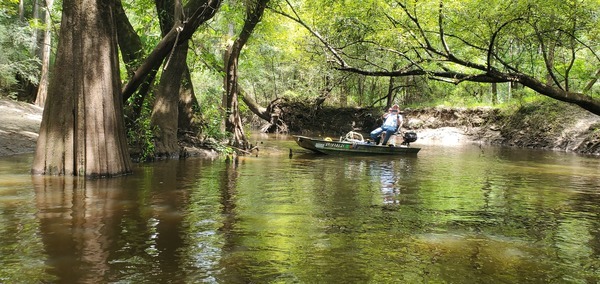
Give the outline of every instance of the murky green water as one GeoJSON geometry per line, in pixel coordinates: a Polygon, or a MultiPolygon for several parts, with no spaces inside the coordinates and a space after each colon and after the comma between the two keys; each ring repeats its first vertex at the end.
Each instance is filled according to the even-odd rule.
{"type": "Polygon", "coordinates": [[[419,283],[598,283],[600,279],[600,159],[553,152],[497,148],[425,146],[416,157],[338,157],[303,154],[290,139],[264,140],[259,157],[244,157],[237,163],[203,160],[174,161],[140,165],[132,176],[106,180],[87,180],[59,177],[30,177],[31,155],[0,158],[0,283],[419,283]],[[288,158],[288,148],[294,148],[294,157],[288,158]]]}

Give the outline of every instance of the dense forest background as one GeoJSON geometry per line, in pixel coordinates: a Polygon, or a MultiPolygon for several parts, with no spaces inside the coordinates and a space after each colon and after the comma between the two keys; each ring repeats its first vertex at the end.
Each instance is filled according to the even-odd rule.
{"type": "MultiPolygon", "coordinates": [[[[600,0],[449,1],[418,1],[240,0],[231,1],[173,0],[107,0],[92,4],[85,1],[0,0],[0,94],[14,99],[31,102],[43,106],[52,98],[63,101],[65,97],[100,97],[108,94],[96,91],[73,94],[54,86],[66,84],[56,79],[62,76],[72,77],[106,63],[90,63],[87,59],[104,53],[76,45],[87,40],[63,34],[68,29],[87,26],[86,14],[77,11],[97,11],[97,16],[113,26],[111,30],[84,34],[91,44],[107,43],[106,50],[110,49],[113,35],[116,52],[107,52],[106,58],[118,60],[116,77],[119,90],[117,95],[123,106],[116,105],[118,121],[122,118],[129,148],[142,158],[158,156],[174,157],[178,155],[177,140],[184,136],[202,140],[208,137],[227,140],[233,149],[248,149],[246,137],[251,121],[262,120],[261,131],[289,131],[289,123],[284,120],[298,103],[313,110],[324,108],[373,108],[382,110],[394,103],[412,109],[441,105],[467,107],[481,106],[508,107],[546,100],[565,102],[594,114],[600,114],[600,54],[600,0]],[[78,52],[83,54],[66,60],[56,60],[62,56],[78,52]],[[60,47],[60,42],[72,42],[69,47],[60,47]],[[65,21],[81,24],[60,26],[65,21]]],[[[53,118],[79,106],[75,103],[54,108],[53,118]]],[[[65,127],[48,125],[50,130],[65,127]]],[[[87,104],[106,105],[102,101],[87,104]]],[[[106,120],[100,117],[86,120],[106,120]]]]}

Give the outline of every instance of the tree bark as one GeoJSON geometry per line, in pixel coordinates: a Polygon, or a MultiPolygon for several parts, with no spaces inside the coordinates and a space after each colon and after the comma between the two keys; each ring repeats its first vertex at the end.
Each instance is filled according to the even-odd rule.
{"type": "Polygon", "coordinates": [[[225,52],[226,75],[225,76],[225,107],[226,111],[225,126],[227,132],[232,133],[233,137],[229,144],[237,148],[246,149],[250,145],[245,136],[239,111],[238,100],[238,78],[237,73],[239,53],[241,47],[234,42],[234,44],[230,45],[225,52]]]}
{"type": "MultiPolygon", "coordinates": [[[[179,108],[179,103],[182,75],[187,69],[186,61],[188,49],[188,42],[187,40],[174,47],[173,51],[164,63],[163,70],[158,87],[155,93],[156,98],[151,119],[151,123],[154,127],[155,141],[155,156],[163,158],[179,158],[178,136],[179,108]]],[[[155,0],[159,16],[161,29],[166,35],[171,27],[178,25],[182,22],[182,12],[181,2],[177,0],[155,0]]]]}
{"type": "Polygon", "coordinates": [[[19,18],[22,22],[23,21],[25,20],[24,13],[24,0],[19,0],[19,6],[18,10],[19,18]]]}
{"type": "Polygon", "coordinates": [[[123,8],[120,0],[116,0],[116,5],[115,14],[117,29],[117,36],[119,48],[121,52],[122,58],[129,76],[133,76],[141,61],[143,60],[144,56],[143,46],[140,38],[131,24],[123,8]]]}
{"type": "Polygon", "coordinates": [[[497,83],[491,83],[491,87],[492,101],[492,105],[496,105],[498,102],[498,94],[497,83]]]}
{"type": "MultiPolygon", "coordinates": [[[[144,49],[140,38],[131,24],[122,6],[121,1],[116,1],[116,7],[115,14],[118,33],[117,32],[119,46],[124,64],[127,70],[128,78],[134,77],[136,70],[143,61],[145,56],[144,49]]],[[[154,82],[155,76],[158,71],[158,67],[151,70],[142,81],[136,91],[128,93],[122,97],[123,103],[127,104],[125,111],[126,126],[128,129],[134,125],[136,120],[140,117],[143,109],[143,104],[154,82]]]]}
{"type": "Polygon", "coordinates": [[[124,87],[122,91],[123,98],[129,96],[135,92],[144,81],[148,74],[159,67],[172,49],[174,45],[182,43],[190,39],[193,34],[200,25],[213,17],[220,6],[222,0],[195,0],[188,2],[184,9],[189,17],[186,18],[185,24],[178,24],[172,27],[170,31],[164,36],[154,49],[147,57],[145,61],[135,70],[134,75],[124,87]]]}
{"type": "MultiPolygon", "coordinates": [[[[182,74],[180,84],[178,110],[178,130],[185,131],[192,131],[193,127],[193,121],[194,113],[199,110],[199,105],[194,92],[189,68],[186,61],[178,61],[174,64],[180,64],[177,68],[182,70],[182,74]]],[[[171,14],[167,12],[170,9],[176,9],[181,10],[181,3],[175,2],[172,0],[155,0],[156,5],[159,13],[160,24],[163,35],[167,34],[175,21],[183,15],[171,14]]]]}
{"type": "Polygon", "coordinates": [[[225,79],[226,101],[226,110],[227,114],[225,126],[227,131],[233,134],[233,138],[230,144],[235,147],[243,149],[247,149],[249,145],[242,126],[241,118],[239,114],[238,99],[239,92],[238,89],[238,77],[239,57],[243,47],[250,37],[255,27],[260,21],[269,0],[257,0],[256,2],[249,4],[244,25],[237,39],[229,46],[225,52],[225,79]]]}
{"type": "MultiPolygon", "coordinates": [[[[261,118],[267,121],[271,121],[271,114],[268,108],[264,107],[258,103],[247,94],[238,84],[237,88],[238,94],[242,98],[243,102],[247,105],[252,112],[261,118]]],[[[212,57],[204,62],[207,66],[217,72],[221,73],[225,73],[224,66],[217,62],[216,58],[214,56],[210,56],[212,57]]],[[[223,102],[227,101],[225,95],[223,97],[223,102]]],[[[224,102],[223,107],[226,108],[226,104],[224,102]]]]}
{"type": "Polygon", "coordinates": [[[600,69],[598,69],[598,70],[593,77],[586,85],[583,90],[584,93],[589,92],[600,77],[600,69]]]}
{"type": "Polygon", "coordinates": [[[394,101],[394,93],[396,89],[394,85],[395,77],[389,77],[388,88],[387,94],[386,97],[386,109],[391,107],[393,105],[394,101]]]}
{"type": "Polygon", "coordinates": [[[179,96],[178,127],[180,131],[193,131],[194,127],[194,123],[193,120],[195,113],[199,112],[199,104],[194,92],[193,86],[189,69],[186,65],[183,74],[179,96]]]}
{"type": "Polygon", "coordinates": [[[127,146],[123,120],[120,90],[119,68],[115,24],[113,15],[114,7],[114,0],[64,0],[59,43],[56,61],[54,68],[61,71],[61,76],[53,76],[50,81],[48,96],[41,124],[32,170],[32,174],[90,176],[95,177],[106,177],[130,173],[132,168],[127,146]]]}
{"type": "Polygon", "coordinates": [[[155,128],[155,155],[158,157],[173,158],[179,158],[179,149],[177,136],[178,122],[179,93],[181,86],[182,72],[184,72],[188,46],[187,42],[176,47],[171,57],[165,63],[167,68],[163,70],[160,82],[156,91],[156,97],[151,119],[151,123],[155,128]]]}
{"type": "Polygon", "coordinates": [[[51,30],[51,11],[53,4],[54,0],[46,0],[46,5],[44,21],[45,23],[45,29],[43,37],[43,42],[41,48],[41,71],[39,84],[38,86],[35,104],[41,107],[43,107],[47,98],[49,73],[50,64],[51,46],[51,41],[52,37],[51,30]]]}

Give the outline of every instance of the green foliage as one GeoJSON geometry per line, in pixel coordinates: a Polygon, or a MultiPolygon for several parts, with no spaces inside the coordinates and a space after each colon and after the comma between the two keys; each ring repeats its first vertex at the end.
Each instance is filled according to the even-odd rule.
{"type": "MultiPolygon", "coordinates": [[[[222,104],[223,80],[220,76],[221,74],[212,72],[215,71],[203,65],[190,65],[190,70],[193,70],[192,74],[192,81],[197,82],[203,82],[194,84],[196,96],[200,105],[198,123],[201,133],[206,137],[211,137],[219,140],[224,138],[228,135],[222,129],[222,125],[224,120],[222,104]]],[[[206,58],[206,59],[215,60],[215,57],[206,58]]]]}
{"type": "Polygon", "coordinates": [[[152,106],[148,99],[144,103],[141,114],[138,118],[132,121],[128,121],[127,130],[128,144],[131,151],[131,155],[135,161],[141,162],[151,160],[154,158],[155,154],[154,134],[157,130],[152,126],[151,121],[152,106]]]}
{"type": "Polygon", "coordinates": [[[34,84],[38,83],[40,62],[30,51],[31,47],[36,45],[33,41],[32,32],[28,26],[19,22],[9,16],[5,10],[0,9],[0,92],[11,94],[16,91],[15,88],[18,82],[19,78],[26,80],[34,84]]]}
{"type": "Polygon", "coordinates": [[[15,17],[15,19],[18,15],[19,4],[19,0],[0,0],[0,7],[2,7],[2,9],[0,9],[0,13],[4,14],[6,16],[15,17]]]}
{"type": "Polygon", "coordinates": [[[141,117],[134,121],[135,126],[128,129],[128,143],[135,147],[133,152],[138,154],[134,155],[137,161],[145,161],[153,159],[155,154],[154,133],[156,131],[152,126],[149,118],[141,117]]]}
{"type": "MultiPolygon", "coordinates": [[[[546,80],[547,74],[540,42],[554,51],[553,69],[562,84],[569,79],[569,88],[574,91],[581,90],[596,74],[598,63],[599,26],[598,1],[529,0],[519,1],[492,0],[483,2],[477,0],[443,1],[443,22],[447,42],[452,52],[459,58],[482,64],[486,63],[488,47],[491,37],[497,33],[493,51],[507,63],[541,80],[546,80]]],[[[331,88],[326,104],[339,105],[370,106],[387,94],[389,78],[375,78],[341,72],[334,69],[331,56],[319,41],[304,28],[268,9],[241,54],[239,68],[240,86],[260,104],[265,105],[277,98],[284,96],[314,98],[331,88]]],[[[427,55],[417,50],[419,33],[400,5],[418,17],[434,48],[444,50],[438,35],[439,26],[440,1],[403,0],[399,1],[368,0],[364,1],[336,0],[304,0],[292,1],[301,18],[342,53],[351,65],[358,68],[388,70],[404,66],[411,60],[425,68],[439,66],[445,62],[421,60],[427,55]]],[[[222,56],[225,47],[241,29],[247,3],[243,1],[225,1],[214,19],[195,33],[188,60],[205,121],[205,128],[213,135],[220,136],[216,121],[223,116],[219,110],[222,82],[222,56]]],[[[443,84],[424,76],[419,78],[396,78],[396,102],[414,106],[444,104],[464,106],[481,105],[527,99],[529,94],[518,95],[519,89],[512,93],[503,90],[494,101],[490,85],[477,83],[443,84]]],[[[0,6],[7,7],[0,12],[0,89],[14,88],[17,75],[36,83],[38,64],[29,53],[31,31],[15,19],[18,9],[18,0],[0,0],[0,6]]],[[[161,38],[154,1],[124,0],[123,5],[131,22],[139,34],[148,53],[161,38]]],[[[270,6],[292,14],[283,1],[271,1],[270,6]]],[[[473,72],[462,66],[448,64],[444,67],[451,71],[473,72]]],[[[597,97],[600,91],[597,83],[589,93],[597,97]]],[[[500,61],[492,59],[492,66],[505,70],[500,61]]]]}
{"type": "MultiPolygon", "coordinates": [[[[571,90],[581,90],[597,71],[599,33],[598,1],[573,1],[551,0],[543,2],[534,0],[514,1],[491,0],[487,1],[465,0],[461,1],[443,1],[442,20],[448,46],[457,58],[480,64],[487,64],[488,49],[492,36],[497,36],[492,46],[494,53],[506,63],[540,80],[546,80],[547,74],[540,41],[554,50],[553,70],[561,84],[568,79],[571,90]]],[[[310,100],[322,95],[328,94],[325,106],[380,106],[386,102],[380,99],[389,92],[389,77],[369,77],[335,70],[331,55],[311,33],[292,21],[268,9],[241,54],[239,64],[239,84],[245,93],[264,106],[276,98],[285,97],[310,100]]],[[[408,11],[419,18],[423,30],[434,49],[445,50],[439,36],[440,28],[439,24],[440,1],[403,0],[399,1],[304,0],[292,1],[300,17],[337,49],[353,67],[375,70],[394,70],[413,63],[424,68],[437,68],[442,65],[445,70],[476,74],[480,72],[441,60],[426,60],[429,55],[420,49],[419,32],[400,5],[406,5],[408,11]]],[[[239,32],[244,21],[246,1],[225,1],[214,19],[194,33],[188,60],[196,95],[200,104],[200,126],[203,136],[223,139],[228,136],[222,129],[224,115],[222,107],[223,81],[223,54],[225,48],[239,32]]],[[[491,85],[479,83],[448,84],[435,80],[430,76],[396,78],[393,83],[395,102],[412,107],[431,105],[468,106],[493,105],[507,107],[518,107],[540,98],[531,91],[515,87],[510,89],[506,83],[498,84],[497,95],[492,94],[491,85]]],[[[125,0],[123,4],[133,25],[139,33],[149,52],[161,38],[153,1],[125,0]]],[[[152,139],[147,118],[136,121],[136,132],[131,134],[149,151],[152,139]]],[[[271,1],[271,7],[292,14],[283,1],[271,1]]],[[[501,61],[493,59],[490,64],[501,71],[507,71],[501,61]]],[[[598,87],[593,87],[592,94],[598,94],[598,87]]]]}
{"type": "Polygon", "coordinates": [[[143,45],[147,48],[146,53],[152,50],[162,37],[158,21],[155,3],[154,1],[123,0],[123,7],[132,25],[136,30],[142,41],[143,45]]]}
{"type": "Polygon", "coordinates": [[[598,135],[599,137],[597,138],[600,138],[600,127],[600,123],[597,123],[590,126],[590,131],[596,135],[598,135]]]}
{"type": "Polygon", "coordinates": [[[222,109],[219,105],[211,104],[206,104],[201,107],[202,117],[201,131],[205,136],[214,138],[219,140],[227,137],[227,133],[225,133],[222,129],[224,118],[223,114],[222,109]]]}
{"type": "Polygon", "coordinates": [[[219,144],[214,145],[214,150],[221,154],[227,159],[228,159],[230,154],[231,156],[235,151],[234,149],[224,144],[219,143],[219,144]]]}
{"type": "MultiPolygon", "coordinates": [[[[494,0],[483,2],[475,0],[459,1],[424,1],[406,0],[393,3],[378,0],[360,1],[308,1],[294,2],[295,7],[301,18],[324,37],[352,67],[369,70],[395,70],[399,67],[420,65],[423,69],[451,71],[467,74],[479,74],[483,71],[439,59],[423,51],[424,45],[429,45],[439,51],[445,52],[445,47],[438,34],[443,31],[448,49],[457,59],[483,65],[489,64],[501,71],[507,71],[506,64],[543,82],[547,81],[548,73],[545,58],[551,62],[551,69],[558,83],[572,90],[581,90],[597,73],[599,34],[598,1],[566,1],[554,0],[543,2],[533,0],[519,1],[508,1],[494,0]],[[408,14],[419,19],[420,26],[415,26],[408,14]],[[490,46],[494,56],[488,61],[490,46]]],[[[411,99],[409,103],[420,101],[424,103],[441,102],[463,105],[503,103],[512,98],[506,95],[493,100],[489,84],[466,83],[441,85],[434,82],[427,82],[423,84],[404,87],[415,89],[408,92],[423,95],[420,100],[411,99]]],[[[360,81],[351,80],[339,86],[344,90],[333,91],[337,95],[348,96],[348,101],[360,104],[370,104],[388,90],[385,82],[369,90],[360,86],[360,81]]],[[[302,54],[319,54],[320,66],[326,66],[327,59],[323,56],[322,44],[308,37],[302,41],[294,40],[295,44],[304,48],[302,54]]],[[[597,89],[592,89],[592,96],[597,93],[597,89]]]]}

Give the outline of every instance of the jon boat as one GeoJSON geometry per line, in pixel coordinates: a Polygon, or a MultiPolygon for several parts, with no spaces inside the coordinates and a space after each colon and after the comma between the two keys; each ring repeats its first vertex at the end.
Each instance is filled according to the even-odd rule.
{"type": "Polygon", "coordinates": [[[340,137],[339,141],[334,141],[329,138],[322,139],[318,138],[312,138],[304,136],[294,136],[297,144],[301,147],[318,153],[327,154],[367,154],[390,155],[413,154],[417,154],[420,150],[420,148],[410,147],[409,143],[416,141],[417,137],[415,132],[406,132],[403,136],[403,141],[399,146],[389,145],[375,145],[373,142],[364,140],[361,134],[352,131],[344,136],[340,137]]]}

